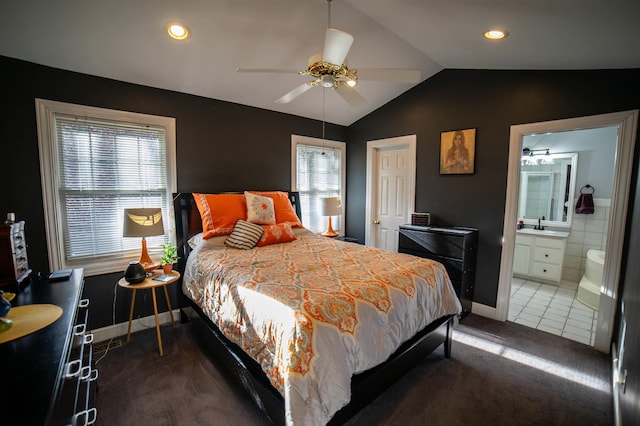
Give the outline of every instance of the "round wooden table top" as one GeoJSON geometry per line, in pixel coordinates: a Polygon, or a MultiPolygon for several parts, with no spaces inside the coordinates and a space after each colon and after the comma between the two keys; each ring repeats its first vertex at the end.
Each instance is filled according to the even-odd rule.
{"type": "Polygon", "coordinates": [[[134,289],[145,289],[168,285],[176,281],[180,278],[180,273],[174,270],[168,274],[164,274],[162,270],[154,270],[151,276],[148,276],[145,280],[140,283],[136,284],[131,284],[123,277],[118,281],[118,285],[125,288],[134,289]],[[159,280],[155,278],[159,277],[166,277],[171,277],[165,280],[159,280]]]}

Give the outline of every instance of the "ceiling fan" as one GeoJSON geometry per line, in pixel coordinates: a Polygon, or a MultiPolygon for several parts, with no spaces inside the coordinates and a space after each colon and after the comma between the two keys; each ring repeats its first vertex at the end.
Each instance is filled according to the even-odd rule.
{"type": "Polygon", "coordinates": [[[325,88],[332,88],[353,107],[360,107],[367,102],[354,88],[359,80],[387,81],[409,83],[418,83],[420,79],[420,71],[416,69],[390,68],[362,68],[358,69],[348,68],[346,58],[355,38],[349,33],[331,27],[331,0],[327,0],[328,8],[328,27],[326,31],[323,52],[314,55],[309,58],[308,67],[303,70],[276,68],[238,68],[236,72],[251,73],[292,73],[314,78],[302,84],[275,101],[277,103],[288,103],[312,88],[318,86],[325,88]]]}

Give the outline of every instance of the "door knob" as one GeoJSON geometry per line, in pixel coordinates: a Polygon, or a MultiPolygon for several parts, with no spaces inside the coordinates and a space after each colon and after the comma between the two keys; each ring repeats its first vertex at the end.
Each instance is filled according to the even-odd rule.
{"type": "Polygon", "coordinates": [[[374,220],[374,222],[373,223],[377,225],[380,224],[380,220],[374,220]]]}

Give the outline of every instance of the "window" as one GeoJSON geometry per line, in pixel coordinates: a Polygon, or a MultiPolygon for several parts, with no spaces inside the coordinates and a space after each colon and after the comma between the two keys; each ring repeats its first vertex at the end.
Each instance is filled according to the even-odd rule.
{"type": "MultiPolygon", "coordinates": [[[[300,193],[302,216],[301,221],[306,228],[314,232],[324,232],[327,228],[328,218],[320,215],[320,198],[338,196],[344,201],[346,146],[344,142],[331,141],[295,135],[292,135],[292,188],[300,193]]],[[[343,229],[344,215],[332,218],[332,226],[338,233],[343,229]]]]}
{"type": "Polygon", "coordinates": [[[87,276],[124,270],[129,261],[138,259],[141,249],[141,239],[123,237],[123,216],[125,208],[162,207],[165,235],[146,238],[152,257],[160,258],[160,244],[174,239],[172,204],[172,194],[175,190],[175,119],[63,103],[36,99],[41,171],[50,268],[54,270],[69,268],[83,267],[87,276]]]}

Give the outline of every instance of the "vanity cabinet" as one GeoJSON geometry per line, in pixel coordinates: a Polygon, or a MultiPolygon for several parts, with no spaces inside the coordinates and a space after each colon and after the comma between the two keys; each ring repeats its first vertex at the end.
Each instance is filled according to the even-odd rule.
{"type": "Polygon", "coordinates": [[[563,236],[527,235],[522,235],[517,232],[514,256],[513,274],[520,277],[552,282],[560,282],[563,264],[567,238],[563,236]]]}
{"type": "Polygon", "coordinates": [[[398,252],[410,254],[435,260],[443,264],[450,278],[454,288],[463,308],[462,317],[471,313],[475,281],[475,275],[478,241],[478,230],[474,228],[456,227],[429,227],[409,225],[401,225],[399,231],[398,252]]]}

